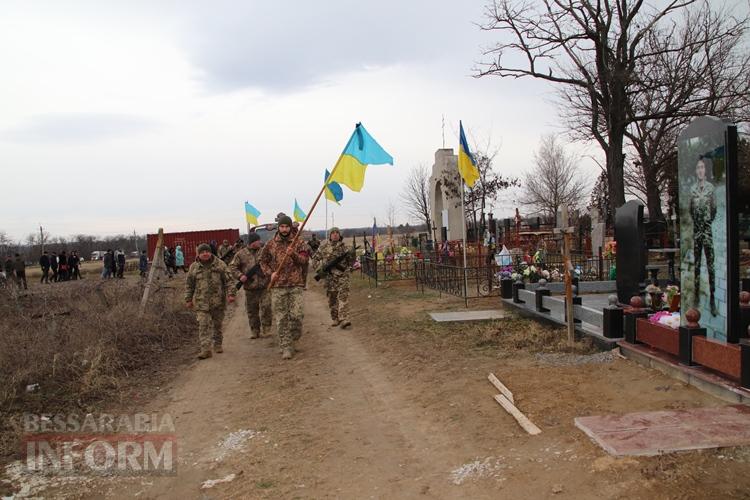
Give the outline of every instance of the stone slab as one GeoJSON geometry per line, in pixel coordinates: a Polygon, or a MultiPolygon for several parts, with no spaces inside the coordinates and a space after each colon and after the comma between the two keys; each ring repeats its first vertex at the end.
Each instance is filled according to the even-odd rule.
{"type": "Polygon", "coordinates": [[[481,311],[466,311],[444,312],[434,312],[428,313],[435,322],[449,322],[472,321],[504,319],[504,312],[497,310],[483,310],[481,311]]]}
{"type": "Polygon", "coordinates": [[[750,407],[742,404],[712,408],[697,408],[685,410],[645,412],[615,415],[580,417],[574,419],[575,425],[590,437],[607,452],[615,456],[650,456],[679,451],[713,448],[750,445],[750,407]]]}

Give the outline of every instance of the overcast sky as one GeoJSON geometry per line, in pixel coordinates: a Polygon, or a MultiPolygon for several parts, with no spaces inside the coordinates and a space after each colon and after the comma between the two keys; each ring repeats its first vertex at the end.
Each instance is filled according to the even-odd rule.
{"type": "MultiPolygon", "coordinates": [[[[138,233],[219,228],[244,228],[243,201],[251,201],[268,221],[279,211],[291,212],[295,196],[306,209],[320,188],[324,169],[331,169],[358,120],[395,159],[394,166],[370,166],[362,193],[345,192],[342,205],[333,209],[337,226],[370,226],[374,215],[384,221],[388,199],[396,202],[410,167],[433,164],[434,151],[442,145],[441,119],[444,114],[446,147],[457,147],[458,120],[462,118],[471,142],[499,148],[495,166],[505,176],[520,176],[529,168],[541,134],[559,131],[550,87],[538,81],[492,78],[474,79],[472,69],[495,35],[479,31],[484,1],[453,0],[282,2],[256,1],[18,1],[0,1],[0,161],[2,184],[0,229],[19,240],[42,225],[53,235],[138,233]]],[[[500,216],[511,213],[515,201],[508,195],[495,210],[500,216]]],[[[325,227],[323,206],[311,219],[312,229],[325,227]]],[[[597,169],[587,162],[584,168],[595,178],[597,169]]]]}

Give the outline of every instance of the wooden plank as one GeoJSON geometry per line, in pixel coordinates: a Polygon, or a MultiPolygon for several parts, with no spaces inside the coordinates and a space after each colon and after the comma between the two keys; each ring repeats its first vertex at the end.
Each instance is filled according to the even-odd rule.
{"type": "Polygon", "coordinates": [[[488,376],[488,380],[512,403],[514,404],[514,398],[512,393],[492,372],[488,376]]]}
{"type": "Polygon", "coordinates": [[[513,416],[521,427],[530,435],[536,435],[541,433],[541,430],[535,425],[503,395],[502,394],[494,396],[494,398],[509,414],[513,416]]]}

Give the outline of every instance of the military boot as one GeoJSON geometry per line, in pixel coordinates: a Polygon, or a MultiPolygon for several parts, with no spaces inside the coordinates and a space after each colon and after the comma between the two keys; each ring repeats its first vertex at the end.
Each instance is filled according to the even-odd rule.
{"type": "Polygon", "coordinates": [[[712,291],[710,295],[710,309],[712,316],[716,317],[718,315],[718,311],[716,306],[715,299],[713,291],[712,291]]]}
{"type": "Polygon", "coordinates": [[[341,321],[336,317],[337,318],[332,318],[331,326],[334,327],[336,327],[340,325],[341,321]]]}
{"type": "Polygon", "coordinates": [[[198,355],[198,359],[204,360],[203,359],[211,358],[212,357],[212,353],[211,350],[204,350],[198,355]]]}
{"type": "Polygon", "coordinates": [[[261,336],[268,336],[272,334],[272,326],[270,325],[262,325],[261,328],[261,336]]]}
{"type": "Polygon", "coordinates": [[[256,339],[260,337],[260,332],[257,330],[251,330],[250,339],[256,339]]]}
{"type": "Polygon", "coordinates": [[[223,353],[223,349],[222,345],[216,345],[214,349],[215,352],[218,353],[223,353]]]}
{"type": "Polygon", "coordinates": [[[293,355],[293,351],[291,348],[287,348],[283,350],[282,355],[282,359],[289,360],[287,359],[292,359],[293,355]]]}
{"type": "Polygon", "coordinates": [[[341,320],[340,328],[345,329],[351,326],[351,321],[347,320],[343,320],[342,322],[341,320]]]}

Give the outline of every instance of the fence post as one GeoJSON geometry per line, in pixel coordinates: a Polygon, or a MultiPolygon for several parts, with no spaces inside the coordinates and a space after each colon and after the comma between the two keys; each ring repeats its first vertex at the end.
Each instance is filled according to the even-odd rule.
{"type": "Polygon", "coordinates": [[[465,307],[468,308],[468,301],[467,272],[467,268],[463,266],[464,282],[464,289],[465,307]]]}
{"type": "Polygon", "coordinates": [[[598,254],[598,279],[599,281],[603,281],[603,262],[602,249],[603,248],[599,247],[598,254]]]}

